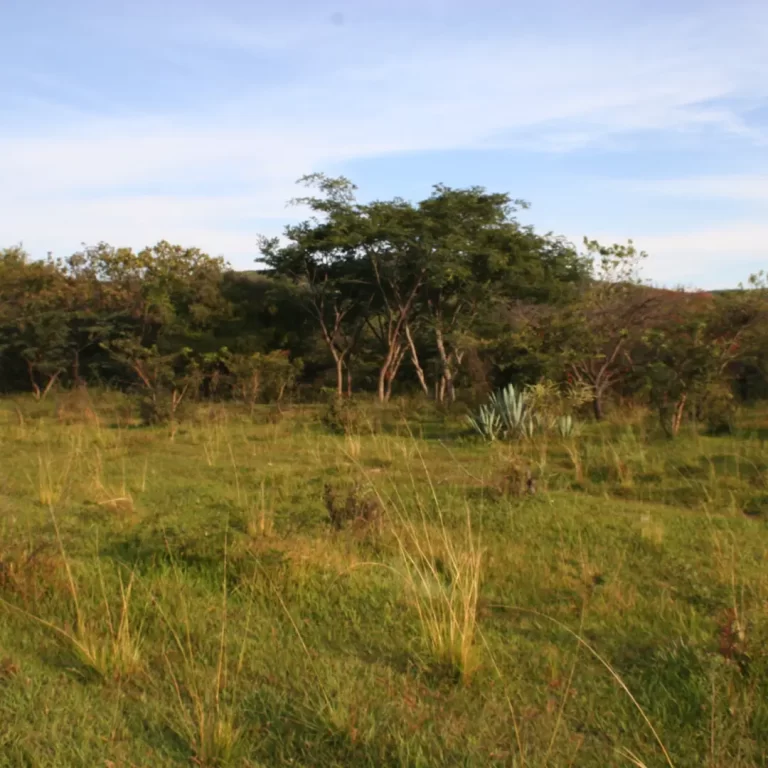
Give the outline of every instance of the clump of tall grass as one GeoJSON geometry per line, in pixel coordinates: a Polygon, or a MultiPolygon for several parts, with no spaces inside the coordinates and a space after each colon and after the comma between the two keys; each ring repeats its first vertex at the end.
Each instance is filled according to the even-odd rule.
{"type": "Polygon", "coordinates": [[[73,631],[63,633],[81,662],[102,677],[120,679],[131,677],[142,671],[142,626],[134,627],[131,609],[135,573],[131,571],[127,584],[119,573],[119,602],[116,611],[111,607],[103,577],[99,568],[102,604],[89,615],[78,605],[76,623],[73,631]]]}
{"type": "Polygon", "coordinates": [[[73,612],[73,620],[60,625],[0,599],[3,606],[32,620],[53,632],[77,658],[81,665],[100,677],[105,678],[123,679],[137,674],[143,667],[141,649],[142,625],[134,626],[132,600],[135,575],[132,571],[126,583],[121,572],[118,573],[119,597],[117,608],[113,608],[102,570],[97,559],[96,564],[100,590],[99,599],[92,604],[86,604],[83,600],[62,543],[55,515],[51,508],[51,515],[66,577],[66,583],[73,612]]]}
{"type": "Polygon", "coordinates": [[[186,740],[199,766],[213,766],[224,765],[230,762],[241,743],[242,730],[237,721],[236,710],[239,682],[244,663],[250,629],[253,600],[249,601],[237,660],[234,670],[230,669],[230,656],[228,651],[229,629],[229,615],[227,571],[228,563],[228,544],[225,536],[220,616],[215,668],[212,673],[206,661],[196,649],[192,636],[191,612],[179,571],[170,552],[175,585],[174,596],[179,602],[181,617],[181,627],[177,626],[157,597],[153,601],[170,634],[173,651],[166,650],[163,655],[175,698],[174,727],[186,740]]]}
{"type": "Polygon", "coordinates": [[[475,642],[477,627],[477,609],[482,569],[482,551],[474,540],[468,512],[466,541],[458,546],[444,530],[435,536],[426,530],[421,533],[414,527],[407,527],[399,539],[401,554],[405,568],[407,587],[414,601],[425,638],[437,659],[455,669],[466,683],[479,664],[475,642]]]}
{"type": "MultiPolygon", "coordinates": [[[[427,477],[432,493],[428,503],[418,496],[413,503],[406,503],[395,488],[390,498],[375,489],[380,504],[390,521],[399,556],[400,568],[406,591],[417,613],[423,641],[436,663],[448,667],[462,682],[467,682],[479,666],[478,648],[476,644],[478,616],[477,612],[482,574],[483,554],[479,536],[473,530],[471,511],[467,505],[460,532],[453,532],[449,526],[427,472],[427,477]],[[429,514],[428,507],[434,508],[434,515],[429,514]]],[[[422,457],[422,468],[427,469],[422,457]]]]}
{"type": "Polygon", "coordinates": [[[66,465],[58,472],[49,449],[45,454],[38,452],[38,474],[37,481],[38,499],[41,505],[48,507],[58,503],[63,496],[67,483],[72,463],[72,454],[69,455],[66,465]]]}
{"type": "Polygon", "coordinates": [[[115,511],[131,513],[134,509],[134,500],[128,486],[125,459],[122,460],[120,482],[116,485],[105,480],[103,463],[100,450],[96,449],[94,454],[92,487],[98,500],[98,505],[115,511]]]}
{"type": "Polygon", "coordinates": [[[246,502],[247,517],[246,522],[246,529],[248,534],[253,538],[270,536],[274,528],[274,511],[271,498],[267,498],[265,479],[261,479],[259,496],[257,502],[246,502]]]}
{"type": "Polygon", "coordinates": [[[566,452],[572,464],[574,472],[574,479],[576,483],[580,485],[585,482],[585,471],[582,453],[576,441],[568,440],[563,443],[566,452]]]}
{"type": "Polygon", "coordinates": [[[268,536],[272,534],[274,526],[274,511],[271,498],[267,499],[265,478],[261,480],[258,502],[254,500],[241,485],[239,475],[239,470],[231,443],[227,443],[227,445],[234,474],[237,507],[243,511],[246,532],[253,538],[268,536]]]}
{"type": "Polygon", "coordinates": [[[118,611],[112,611],[102,570],[97,559],[97,569],[101,594],[100,603],[89,615],[83,606],[63,544],[54,511],[51,507],[51,515],[66,573],[69,591],[75,614],[74,629],[62,629],[40,619],[37,620],[49,626],[68,642],[78,658],[83,664],[102,677],[124,678],[137,673],[142,668],[141,653],[141,639],[142,627],[132,628],[132,611],[131,607],[135,572],[131,572],[127,585],[123,579],[122,573],[118,573],[120,598],[118,611]]]}

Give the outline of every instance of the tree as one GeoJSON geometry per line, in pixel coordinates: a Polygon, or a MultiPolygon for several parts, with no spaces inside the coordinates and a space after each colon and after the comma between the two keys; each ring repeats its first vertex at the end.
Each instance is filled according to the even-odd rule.
{"type": "Polygon", "coordinates": [[[266,354],[257,353],[245,354],[238,354],[224,348],[219,353],[218,358],[225,367],[234,397],[249,406],[251,415],[259,398],[263,394],[278,403],[282,401],[285,391],[293,386],[302,368],[301,360],[290,360],[287,351],[276,351],[266,354]]]}
{"type": "Polygon", "coordinates": [[[477,321],[484,312],[498,313],[509,302],[557,302],[568,289],[580,283],[586,275],[585,265],[571,245],[550,235],[538,236],[531,227],[522,226],[515,217],[516,211],[529,207],[525,201],[511,199],[507,194],[489,193],[483,188],[454,189],[438,184],[429,198],[418,205],[430,243],[423,257],[427,271],[422,290],[422,306],[433,335],[439,362],[439,381],[435,389],[438,400],[455,400],[455,376],[468,347],[477,342],[477,321]]]}
{"type": "Polygon", "coordinates": [[[375,201],[359,211],[360,229],[356,236],[370,272],[375,291],[373,309],[366,319],[368,327],[381,346],[383,354],[379,367],[377,390],[379,400],[383,402],[390,400],[394,383],[409,347],[410,324],[416,312],[418,295],[426,279],[425,245],[423,228],[417,212],[411,204],[397,199],[391,201],[375,201]]]}
{"type": "Polygon", "coordinates": [[[593,277],[580,291],[575,299],[562,308],[552,307],[541,320],[538,330],[544,352],[575,381],[592,389],[594,416],[599,420],[603,417],[605,397],[616,384],[632,367],[631,349],[638,343],[643,332],[651,323],[662,302],[659,293],[642,286],[638,273],[639,265],[647,254],[637,251],[631,241],[626,245],[602,246],[595,241],[585,238],[584,243],[592,265],[593,277]]]}
{"type": "Polygon", "coordinates": [[[425,271],[415,257],[414,207],[400,200],[359,204],[354,198],[355,186],[345,178],[332,179],[320,173],[299,180],[304,184],[319,188],[319,196],[300,198],[294,202],[310,207],[314,215],[310,220],[285,228],[286,246],[275,240],[261,240],[261,250],[267,264],[280,274],[290,275],[303,293],[306,305],[314,316],[336,365],[337,395],[343,395],[343,372],[366,327],[380,343],[384,354],[379,365],[378,394],[381,401],[389,399],[394,381],[406,351],[405,333],[425,271]]]}
{"type": "Polygon", "coordinates": [[[739,352],[738,333],[722,333],[710,307],[700,308],[691,305],[681,307],[682,311],[674,314],[662,325],[649,329],[643,336],[646,356],[643,366],[652,403],[658,411],[661,426],[669,436],[675,437],[679,432],[686,409],[698,405],[712,386],[723,381],[729,364],[737,359],[739,352]]]}
{"type": "Polygon", "coordinates": [[[654,324],[645,331],[636,361],[643,372],[651,402],[658,411],[662,427],[672,437],[677,436],[686,412],[702,413],[713,427],[725,426],[722,408],[733,400],[732,384],[739,366],[753,359],[768,317],[768,296],[758,277],[751,281],[751,288],[714,294],[703,292],[665,292],[665,312],[656,316],[654,324]],[[718,401],[719,412],[713,412],[713,404],[718,401]]]}
{"type": "Polygon", "coordinates": [[[746,285],[740,285],[738,290],[725,292],[718,297],[724,309],[724,321],[726,325],[740,330],[738,342],[741,352],[740,359],[730,366],[732,376],[738,378],[743,398],[768,393],[768,276],[763,272],[758,272],[750,277],[746,285]]]}
{"type": "Polygon", "coordinates": [[[73,306],[71,286],[52,258],[45,261],[30,261],[22,249],[18,247],[0,252],[0,351],[6,359],[16,356],[26,370],[29,383],[36,399],[41,400],[47,396],[67,366],[72,347],[72,341],[69,331],[69,318],[73,306]]]}
{"type": "Polygon", "coordinates": [[[335,364],[337,397],[342,397],[344,388],[344,372],[357,345],[367,320],[373,296],[370,284],[364,272],[366,265],[357,258],[354,239],[349,236],[359,226],[354,200],[355,186],[343,177],[333,179],[321,174],[314,174],[298,180],[306,186],[318,188],[320,195],[300,198],[291,202],[309,207],[315,213],[311,220],[286,227],[285,234],[288,244],[283,246],[278,238],[260,238],[260,249],[264,260],[277,274],[289,277],[295,285],[295,295],[314,318],[335,364]]]}
{"type": "Polygon", "coordinates": [[[440,368],[435,387],[438,398],[454,399],[454,378],[469,342],[475,316],[498,295],[551,295],[554,282],[577,279],[584,272],[573,249],[552,238],[536,236],[530,228],[522,227],[512,215],[522,203],[504,194],[490,194],[480,187],[458,190],[437,184],[429,198],[415,204],[399,199],[358,203],[354,197],[355,187],[347,180],[315,175],[301,181],[320,187],[320,196],[299,199],[316,214],[312,219],[285,229],[286,245],[275,239],[261,242],[268,265],[280,273],[291,275],[301,288],[336,364],[338,394],[342,393],[343,369],[359,343],[364,327],[378,343],[382,353],[378,363],[377,392],[381,402],[389,399],[401,365],[409,352],[422,390],[429,392],[419,341],[429,337],[440,368]]]}
{"type": "Polygon", "coordinates": [[[150,424],[170,422],[173,430],[178,419],[179,410],[189,394],[199,386],[201,380],[199,365],[189,348],[178,349],[163,355],[156,346],[146,347],[131,339],[122,339],[111,342],[109,349],[114,358],[122,363],[134,374],[136,383],[142,393],[141,408],[142,417],[145,423],[150,424]]]}
{"type": "Polygon", "coordinates": [[[114,248],[105,243],[83,249],[66,262],[67,273],[77,282],[81,284],[84,296],[105,315],[112,317],[119,335],[130,337],[149,347],[161,341],[163,335],[176,338],[193,337],[229,315],[231,309],[222,291],[222,280],[226,265],[223,259],[212,257],[195,248],[187,248],[162,241],[155,246],[145,248],[137,254],[126,248],[114,248]]]}

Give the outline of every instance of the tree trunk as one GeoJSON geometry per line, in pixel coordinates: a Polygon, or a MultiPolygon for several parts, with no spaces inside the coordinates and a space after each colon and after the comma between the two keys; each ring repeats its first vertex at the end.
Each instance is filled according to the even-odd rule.
{"type": "Polygon", "coordinates": [[[378,378],[377,394],[379,402],[386,402],[386,377],[389,363],[387,362],[381,367],[378,378]]]}
{"type": "Polygon", "coordinates": [[[348,362],[347,369],[347,397],[349,400],[352,396],[352,377],[351,368],[348,362]]]}
{"type": "Polygon", "coordinates": [[[34,368],[33,364],[28,360],[26,362],[27,366],[28,374],[33,393],[35,400],[40,401],[40,388],[37,383],[35,379],[34,368]]]}
{"type": "Polygon", "coordinates": [[[414,303],[423,283],[426,272],[426,268],[422,270],[407,296],[399,297],[396,285],[382,280],[376,258],[371,261],[376,276],[376,280],[381,291],[386,309],[386,333],[375,334],[386,344],[387,354],[379,373],[378,390],[378,395],[380,402],[386,402],[391,395],[393,381],[399,369],[405,351],[402,342],[402,336],[407,327],[414,303]],[[387,284],[394,288],[397,300],[393,307],[388,298],[386,288],[387,284]]]}
{"type": "Polygon", "coordinates": [[[377,393],[380,402],[386,402],[391,394],[392,382],[399,366],[397,359],[400,354],[399,344],[395,343],[390,345],[379,372],[377,393]]]}
{"type": "Polygon", "coordinates": [[[445,395],[449,403],[455,402],[455,391],[453,379],[453,374],[449,367],[444,371],[445,389],[445,395]]]}
{"type": "Polygon", "coordinates": [[[593,401],[593,409],[595,418],[597,421],[601,421],[604,415],[603,410],[603,397],[602,393],[595,389],[595,395],[593,401]]]}
{"type": "MultiPolygon", "coordinates": [[[[443,402],[446,397],[451,404],[455,401],[454,374],[452,368],[452,358],[455,356],[453,352],[449,355],[446,350],[443,334],[441,328],[435,328],[435,335],[436,344],[441,362],[442,372],[441,393],[440,402],[443,402]]],[[[460,363],[460,358],[457,354],[457,359],[460,363]]]]}
{"type": "Polygon", "coordinates": [[[456,366],[456,372],[451,371],[450,392],[450,402],[453,403],[456,401],[456,394],[455,373],[458,373],[462,363],[466,350],[460,351],[454,349],[453,356],[456,366]]]}
{"type": "Polygon", "coordinates": [[[417,349],[410,330],[410,326],[407,322],[405,326],[405,331],[411,354],[411,358],[420,384],[423,391],[426,396],[429,396],[429,390],[424,372],[419,360],[417,349]]]}
{"type": "Polygon", "coordinates": [[[344,358],[338,355],[334,355],[335,359],[337,379],[337,396],[340,400],[343,396],[344,382],[343,376],[344,358]]]}
{"type": "Polygon", "coordinates": [[[677,436],[679,432],[687,400],[687,394],[685,391],[679,399],[676,405],[672,425],[672,432],[673,438],[677,436]]]}
{"type": "Polygon", "coordinates": [[[396,347],[389,366],[386,377],[386,381],[384,402],[389,402],[392,392],[394,381],[400,368],[405,355],[405,348],[400,346],[396,347]]]}
{"type": "Polygon", "coordinates": [[[58,371],[50,377],[43,391],[40,400],[46,399],[45,398],[57,381],[62,371],[58,371]]]}
{"type": "Polygon", "coordinates": [[[33,392],[33,396],[36,401],[40,401],[44,400],[57,381],[62,371],[61,369],[49,376],[45,386],[42,390],[35,379],[35,370],[33,364],[27,360],[27,366],[31,385],[33,392]]]}

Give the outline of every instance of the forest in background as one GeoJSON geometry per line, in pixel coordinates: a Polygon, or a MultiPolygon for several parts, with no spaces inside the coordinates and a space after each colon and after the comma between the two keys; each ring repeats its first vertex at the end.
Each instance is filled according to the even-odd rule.
{"type": "Polygon", "coordinates": [[[350,180],[315,174],[302,179],[308,194],[293,201],[309,211],[309,219],[286,227],[283,238],[258,238],[261,270],[239,272],[197,249],[162,242],[138,252],[101,243],[64,258],[31,261],[21,246],[0,250],[0,392],[30,391],[39,400],[58,387],[106,386],[139,392],[148,423],[178,418],[185,404],[197,399],[238,400],[250,405],[289,398],[307,400],[370,393],[384,403],[395,394],[419,394],[440,404],[480,402],[499,387],[547,382],[550,387],[582,387],[584,404],[599,420],[607,407],[630,401],[651,406],[667,432],[674,435],[685,417],[694,417],[716,430],[728,428],[737,403],[768,397],[768,285],[762,272],[738,290],[708,293],[657,289],[640,280],[641,253],[631,244],[606,246],[586,239],[581,250],[562,238],[522,225],[516,215],[528,204],[477,186],[460,190],[436,184],[430,197],[416,203],[398,199],[360,203],[350,180]]]}

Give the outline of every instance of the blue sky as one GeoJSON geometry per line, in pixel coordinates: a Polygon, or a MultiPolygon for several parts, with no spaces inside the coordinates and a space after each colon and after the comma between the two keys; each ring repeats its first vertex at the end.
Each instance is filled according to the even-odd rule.
{"type": "Polygon", "coordinates": [[[280,3],[251,1],[0,0],[0,180],[0,246],[22,242],[34,256],[70,254],[84,242],[142,247],[162,239],[201,247],[243,269],[254,265],[257,234],[275,234],[299,212],[285,207],[299,176],[315,170],[352,177],[364,198],[427,195],[432,184],[483,185],[531,201],[525,221],[578,241],[585,235],[608,241],[632,239],[650,254],[644,274],[658,284],[710,287],[735,285],[768,264],[768,2],[760,2],[556,0],[522,3],[511,0],[286,0],[280,3]]]}

